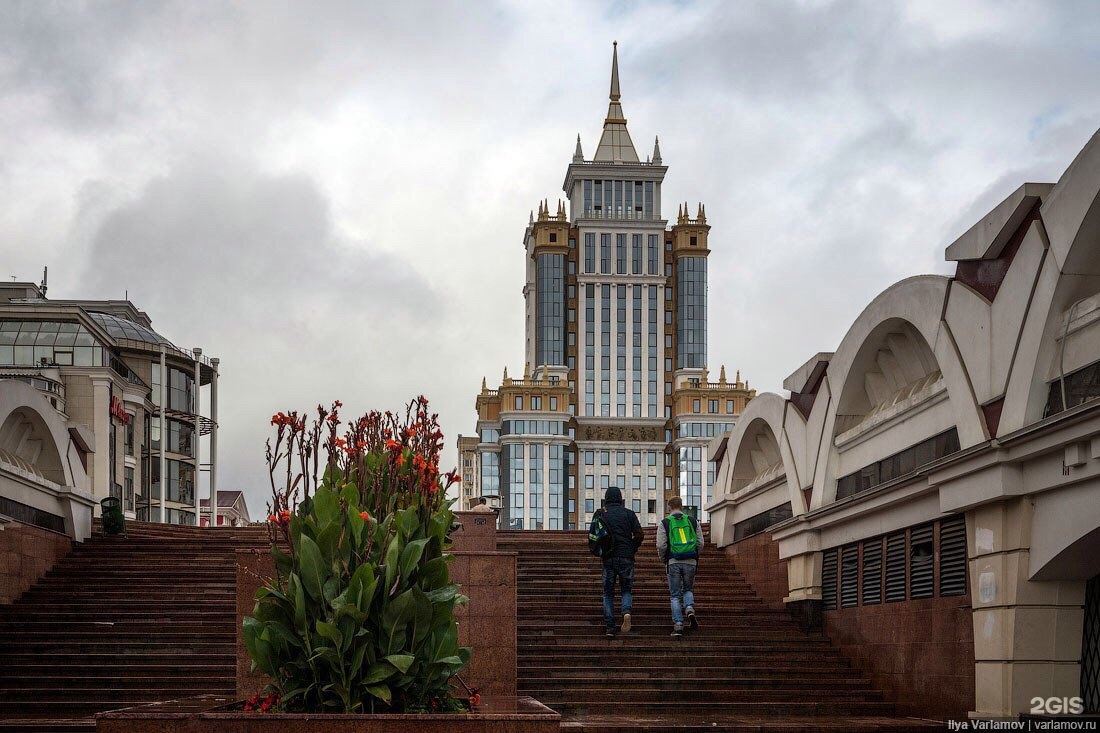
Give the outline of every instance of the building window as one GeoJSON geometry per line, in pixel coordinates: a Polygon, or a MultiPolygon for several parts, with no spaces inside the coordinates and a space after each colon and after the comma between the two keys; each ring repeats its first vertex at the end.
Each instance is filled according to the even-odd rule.
{"type": "Polygon", "coordinates": [[[701,412],[701,403],[700,399],[693,399],[693,413],[697,414],[701,412]]]}
{"type": "Polygon", "coordinates": [[[708,413],[713,414],[717,414],[718,412],[719,400],[713,399],[708,401],[708,413]]]}
{"type": "Polygon", "coordinates": [[[532,396],[530,399],[531,406],[531,410],[541,410],[542,400],[541,396],[532,396]]]}
{"type": "Polygon", "coordinates": [[[130,419],[125,425],[124,439],[125,443],[125,454],[128,456],[134,456],[134,451],[135,437],[134,433],[135,427],[135,416],[130,413],[130,419]]]}
{"type": "Polygon", "coordinates": [[[549,399],[550,410],[555,412],[558,408],[558,398],[555,396],[551,396],[549,399]]]}
{"type": "Polygon", "coordinates": [[[734,414],[734,400],[730,399],[731,400],[727,400],[726,409],[727,414],[734,414]]]}
{"type": "Polygon", "coordinates": [[[552,243],[557,241],[557,234],[554,232],[550,232],[549,235],[549,242],[553,242],[552,243]]]}
{"type": "Polygon", "coordinates": [[[523,410],[523,396],[516,396],[514,399],[514,410],[523,410]]]}
{"type": "Polygon", "coordinates": [[[905,450],[869,465],[857,471],[840,478],[837,483],[837,499],[843,499],[895,479],[911,474],[921,467],[960,450],[957,430],[953,428],[945,432],[921,442],[905,450]]]}
{"type": "Polygon", "coordinates": [[[135,507],[135,469],[132,467],[125,467],[124,472],[124,479],[123,502],[125,510],[129,511],[133,511],[135,507]]]}

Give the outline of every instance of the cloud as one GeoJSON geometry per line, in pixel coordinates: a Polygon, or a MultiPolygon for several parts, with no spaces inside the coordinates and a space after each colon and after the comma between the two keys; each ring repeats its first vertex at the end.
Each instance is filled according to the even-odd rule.
{"type": "Polygon", "coordinates": [[[1099,124],[1100,20],[1091,3],[693,2],[593,5],[575,0],[543,5],[522,2],[369,4],[355,1],[255,5],[164,1],[81,4],[17,2],[0,6],[0,189],[0,252],[11,273],[29,279],[51,264],[51,293],[59,297],[131,297],[171,340],[222,357],[222,486],[263,486],[260,446],[269,412],[342,397],[351,410],[395,406],[424,391],[439,409],[449,440],[474,426],[473,400],[482,378],[523,370],[523,226],[540,199],[557,199],[577,133],[591,156],[606,108],[611,39],[618,39],[624,106],[633,139],[644,157],[658,133],[666,165],[665,217],[677,201],[705,202],[711,229],[709,362],[739,369],[759,389],[773,389],[814,351],[832,350],[867,302],[896,279],[924,272],[951,273],[942,248],[1024,180],[1055,180],[1099,124]]]}

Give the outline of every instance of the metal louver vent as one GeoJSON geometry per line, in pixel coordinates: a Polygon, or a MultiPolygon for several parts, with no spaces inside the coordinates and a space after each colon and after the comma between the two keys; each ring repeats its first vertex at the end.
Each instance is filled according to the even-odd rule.
{"type": "Polygon", "coordinates": [[[967,584],[967,558],[965,518],[961,515],[942,521],[940,525],[940,596],[965,595],[967,584]]]}
{"type": "Polygon", "coordinates": [[[825,550],[823,555],[822,578],[822,591],[824,610],[836,610],[837,606],[837,549],[825,550]]]}
{"type": "Polygon", "coordinates": [[[862,585],[862,605],[874,605],[882,602],[882,537],[864,541],[863,546],[862,585]]]}
{"type": "Polygon", "coordinates": [[[849,608],[857,606],[858,600],[859,558],[858,546],[854,545],[843,548],[841,555],[840,575],[841,579],[841,608],[849,608]]]}
{"type": "Polygon", "coordinates": [[[1095,576],[1087,583],[1086,588],[1082,644],[1081,681],[1081,692],[1084,702],[1085,713],[1093,714],[1100,713],[1100,576],[1095,576]]]}
{"type": "Polygon", "coordinates": [[[913,528],[910,533],[910,564],[909,595],[910,599],[931,598],[934,593],[934,555],[933,524],[913,528]]]}
{"type": "Polygon", "coordinates": [[[901,532],[887,537],[886,546],[885,581],[885,597],[887,602],[905,601],[906,595],[906,542],[905,533],[901,532]]]}

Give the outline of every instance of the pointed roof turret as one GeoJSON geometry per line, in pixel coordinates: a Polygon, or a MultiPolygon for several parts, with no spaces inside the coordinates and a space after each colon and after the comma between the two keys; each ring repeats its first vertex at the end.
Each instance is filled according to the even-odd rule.
{"type": "Polygon", "coordinates": [[[578,133],[575,152],[573,158],[573,163],[579,163],[584,162],[584,158],[582,150],[580,133],[579,135],[578,133]]]}
{"type": "Polygon", "coordinates": [[[610,92],[610,101],[607,115],[604,122],[603,132],[593,160],[599,162],[623,162],[636,163],[640,162],[626,126],[626,121],[620,102],[620,89],[617,56],[617,40],[613,45],[613,59],[610,92]]]}
{"type": "Polygon", "coordinates": [[[651,161],[653,164],[660,165],[662,162],[661,154],[659,146],[659,138],[655,136],[655,142],[652,156],[651,157],[651,161]]]}

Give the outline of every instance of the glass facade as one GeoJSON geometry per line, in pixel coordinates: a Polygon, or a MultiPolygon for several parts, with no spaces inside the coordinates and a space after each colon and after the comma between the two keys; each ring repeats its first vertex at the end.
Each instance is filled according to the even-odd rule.
{"type": "MultiPolygon", "coordinates": [[[[167,490],[167,500],[187,504],[194,504],[194,494],[195,468],[190,464],[172,459],[166,459],[168,475],[167,490]]],[[[152,483],[151,492],[153,497],[157,498],[161,497],[160,460],[154,460],[152,464],[152,483]]]]}
{"type": "Polygon", "coordinates": [[[714,437],[733,430],[734,424],[730,423],[710,423],[688,422],[679,424],[677,432],[677,437],[714,437]]]}
{"type": "Polygon", "coordinates": [[[585,217],[611,219],[654,219],[654,181],[616,180],[583,180],[583,212],[585,217]]]}
{"type": "Polygon", "coordinates": [[[500,454],[495,452],[485,452],[480,454],[481,462],[481,494],[484,496],[500,496],[500,454]]]}
{"type": "Polygon", "coordinates": [[[678,259],[677,276],[677,302],[676,307],[677,329],[677,368],[702,368],[706,362],[706,322],[707,272],[706,257],[683,257],[678,259]]]}
{"type": "Polygon", "coordinates": [[[611,339],[611,285],[601,285],[601,355],[600,359],[601,393],[601,416],[611,416],[610,397],[611,386],[610,377],[611,339]]]}
{"type": "Polygon", "coordinates": [[[530,445],[529,467],[527,488],[529,493],[528,516],[530,521],[529,527],[533,529],[543,529],[543,454],[541,445],[530,445]]]}
{"type": "MultiPolygon", "coordinates": [[[[194,382],[192,374],[168,365],[167,405],[168,409],[191,413],[195,412],[194,399],[194,382]]],[[[161,395],[161,369],[159,363],[152,363],[152,392],[151,399],[154,404],[160,407],[161,395]]]]}
{"type": "Polygon", "coordinates": [[[565,434],[564,422],[553,420],[505,420],[502,424],[502,435],[525,434],[556,435],[561,435],[565,434]]]}
{"type": "Polygon", "coordinates": [[[503,474],[504,484],[504,492],[508,499],[508,528],[523,529],[524,499],[525,482],[524,457],[524,444],[505,444],[502,448],[502,459],[504,463],[505,470],[503,474]]]}
{"type": "Polygon", "coordinates": [[[0,320],[0,365],[32,367],[44,364],[66,366],[110,366],[110,352],[82,325],[78,323],[51,321],[0,320]]]}
{"type": "Polygon", "coordinates": [[[536,364],[561,365],[565,364],[565,320],[564,270],[565,256],[561,254],[541,254],[537,256],[536,269],[536,364]]]}
{"type": "Polygon", "coordinates": [[[698,446],[687,446],[679,448],[679,486],[686,510],[699,517],[702,509],[703,501],[702,448],[698,446]]]}

